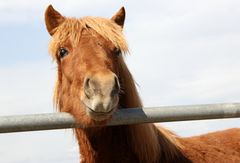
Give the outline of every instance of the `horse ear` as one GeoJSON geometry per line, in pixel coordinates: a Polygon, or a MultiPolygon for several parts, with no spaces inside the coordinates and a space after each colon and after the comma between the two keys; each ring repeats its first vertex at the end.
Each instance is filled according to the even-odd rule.
{"type": "Polygon", "coordinates": [[[51,6],[53,5],[49,5],[46,10],[45,13],[45,23],[48,31],[51,36],[53,35],[55,31],[53,30],[57,27],[62,23],[64,22],[65,18],[57,11],[51,6]]]}
{"type": "Polygon", "coordinates": [[[112,20],[117,24],[122,27],[124,26],[125,16],[125,8],[123,7],[110,19],[112,20]]]}

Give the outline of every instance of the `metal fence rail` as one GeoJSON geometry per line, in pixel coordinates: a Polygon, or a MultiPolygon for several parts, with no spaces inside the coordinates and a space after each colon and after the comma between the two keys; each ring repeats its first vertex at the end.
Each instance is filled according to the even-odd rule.
{"type": "MultiPolygon", "coordinates": [[[[161,122],[179,121],[196,120],[210,119],[227,118],[235,118],[240,117],[240,103],[228,103],[226,104],[219,104],[199,105],[177,106],[155,107],[151,108],[147,108],[139,109],[141,108],[129,109],[123,109],[119,110],[114,114],[112,119],[107,125],[111,126],[116,125],[121,125],[142,123],[161,122]]],[[[70,128],[79,127],[84,127],[80,124],[76,124],[74,118],[70,114],[66,113],[52,113],[48,114],[38,114],[28,115],[6,116],[0,116],[0,133],[18,132],[25,131],[47,130],[56,129],[70,128]]]]}

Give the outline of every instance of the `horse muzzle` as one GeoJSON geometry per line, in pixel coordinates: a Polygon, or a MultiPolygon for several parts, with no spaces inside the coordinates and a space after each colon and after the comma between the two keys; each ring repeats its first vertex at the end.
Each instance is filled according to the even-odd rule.
{"type": "Polygon", "coordinates": [[[94,120],[99,121],[105,120],[111,117],[111,116],[116,109],[117,109],[119,100],[119,95],[120,87],[118,79],[114,73],[110,72],[111,73],[99,74],[101,73],[89,76],[87,76],[84,80],[84,88],[83,86],[84,92],[84,97],[82,101],[84,103],[86,110],[87,115],[94,120]]]}

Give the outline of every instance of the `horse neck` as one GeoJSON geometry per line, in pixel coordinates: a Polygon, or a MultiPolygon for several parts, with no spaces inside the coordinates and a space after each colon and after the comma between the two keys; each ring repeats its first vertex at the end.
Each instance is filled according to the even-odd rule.
{"type": "MultiPolygon", "coordinates": [[[[137,156],[139,159],[148,162],[153,162],[150,160],[156,160],[159,154],[159,150],[158,139],[157,134],[152,124],[138,124],[136,125],[130,125],[126,126],[127,128],[127,135],[129,144],[131,147],[133,151],[137,156]]],[[[120,107],[123,108],[131,108],[142,107],[142,103],[136,88],[134,79],[133,78],[126,65],[122,57],[119,63],[119,76],[121,84],[122,94],[121,96],[120,94],[120,107]]]]}
{"type": "MultiPolygon", "coordinates": [[[[177,141],[174,137],[174,134],[169,134],[167,130],[163,129],[159,131],[153,124],[139,124],[135,125],[131,125],[108,127],[99,128],[79,129],[76,130],[77,136],[79,142],[82,158],[87,159],[83,162],[103,162],[99,160],[98,155],[101,155],[101,159],[105,162],[113,162],[108,160],[113,158],[113,153],[121,153],[121,151],[126,159],[128,156],[137,162],[147,162],[152,163],[159,162],[162,160],[165,162],[174,162],[175,154],[177,158],[180,152],[177,146],[177,141]],[[111,151],[115,149],[119,151],[111,151]]],[[[119,76],[121,84],[122,93],[120,96],[120,103],[119,101],[120,108],[131,108],[142,107],[142,103],[140,99],[132,76],[128,69],[123,60],[119,64],[119,76]]]]}
{"type": "MultiPolygon", "coordinates": [[[[162,128],[158,128],[152,124],[139,124],[135,125],[128,125],[127,136],[129,140],[131,147],[142,163],[143,162],[189,162],[182,153],[181,150],[182,146],[178,140],[177,136],[173,133],[166,129],[162,128]]],[[[120,106],[123,108],[129,108],[142,107],[142,103],[136,88],[134,80],[126,65],[123,59],[120,63],[120,69],[119,73],[121,84],[123,91],[123,96],[120,96],[120,106]]]]}

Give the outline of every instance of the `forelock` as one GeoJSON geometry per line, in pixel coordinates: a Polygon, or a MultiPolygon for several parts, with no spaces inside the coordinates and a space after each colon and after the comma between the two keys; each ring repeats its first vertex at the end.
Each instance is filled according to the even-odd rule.
{"type": "Polygon", "coordinates": [[[73,45],[74,46],[75,46],[79,43],[83,29],[89,30],[90,32],[89,28],[93,30],[106,39],[112,42],[116,47],[120,49],[122,53],[127,53],[128,51],[128,47],[127,43],[123,34],[122,27],[118,25],[111,20],[103,18],[97,17],[84,17],[79,19],[73,18],[67,18],[60,26],[55,29],[54,30],[54,34],[50,43],[49,50],[53,57],[54,58],[55,58],[56,50],[68,39],[70,40],[73,45]]]}

